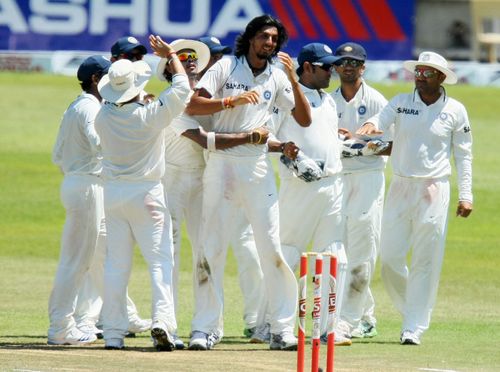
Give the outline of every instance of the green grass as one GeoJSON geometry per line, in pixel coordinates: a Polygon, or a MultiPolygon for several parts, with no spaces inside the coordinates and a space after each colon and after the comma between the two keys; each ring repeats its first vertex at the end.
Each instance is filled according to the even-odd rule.
{"type": "MultiPolygon", "coordinates": [[[[47,347],[46,334],[48,325],[47,304],[57,263],[64,212],[59,200],[59,187],[62,177],[50,160],[52,147],[62,113],[80,90],[74,78],[47,75],[0,73],[0,83],[3,93],[0,103],[0,266],[0,370],[145,370],[160,369],[172,371],[227,371],[231,370],[286,371],[295,369],[295,353],[271,352],[263,345],[249,345],[242,337],[242,301],[237,279],[235,262],[230,252],[228,259],[225,280],[226,301],[224,342],[211,352],[192,352],[156,353],[152,351],[150,339],[146,334],[126,341],[129,350],[121,352],[106,352],[101,341],[90,347],[47,347]]],[[[438,298],[429,332],[425,333],[421,347],[403,347],[398,344],[400,317],[392,306],[383,288],[377,271],[373,285],[377,306],[379,336],[371,340],[356,341],[352,347],[337,347],[336,352],[336,371],[416,371],[427,368],[462,371],[500,371],[500,309],[498,300],[500,295],[498,215],[500,178],[497,165],[497,141],[500,135],[497,115],[500,89],[468,86],[447,87],[448,94],[465,104],[469,112],[474,138],[474,212],[467,220],[454,217],[457,196],[454,178],[447,245],[438,298]]],[[[180,337],[188,339],[192,309],[190,264],[190,250],[185,237],[181,270],[181,303],[178,318],[180,337]]],[[[137,251],[130,286],[130,293],[143,316],[149,316],[150,302],[149,277],[143,260],[137,251]]],[[[399,92],[412,90],[412,84],[375,85],[389,98],[399,92]]],[[[160,82],[152,81],[147,90],[158,94],[162,88],[160,82]]]]}

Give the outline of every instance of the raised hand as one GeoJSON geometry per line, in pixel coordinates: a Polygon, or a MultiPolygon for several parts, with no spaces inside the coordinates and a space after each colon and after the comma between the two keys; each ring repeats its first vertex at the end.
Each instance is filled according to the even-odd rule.
{"type": "Polygon", "coordinates": [[[295,67],[292,59],[287,53],[283,52],[278,52],[277,56],[280,61],[284,66],[285,67],[285,71],[289,79],[292,83],[296,82],[299,80],[295,70],[295,67]]]}
{"type": "Polygon", "coordinates": [[[150,45],[155,55],[156,55],[162,58],[169,58],[172,53],[172,52],[176,52],[174,50],[167,42],[163,41],[161,37],[157,35],[150,35],[149,38],[150,45]]]}

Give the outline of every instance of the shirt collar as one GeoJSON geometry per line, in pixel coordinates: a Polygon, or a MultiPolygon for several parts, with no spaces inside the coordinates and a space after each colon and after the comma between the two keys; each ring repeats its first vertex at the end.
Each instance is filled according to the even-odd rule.
{"type": "MultiPolygon", "coordinates": [[[[256,78],[264,74],[265,75],[271,75],[272,71],[272,64],[268,61],[266,65],[266,67],[263,71],[263,72],[256,76],[254,77],[256,78]]],[[[253,74],[252,70],[249,64],[245,55],[239,57],[240,62],[247,68],[249,72],[253,75],[253,74]]]]}
{"type": "MultiPolygon", "coordinates": [[[[442,86],[440,86],[440,92],[441,96],[440,97],[435,103],[439,102],[441,99],[443,103],[444,102],[445,102],[447,98],[447,96],[445,88],[442,86]]],[[[421,99],[420,95],[419,95],[417,90],[415,87],[413,94],[413,102],[417,102],[425,104],[421,99]]]]}

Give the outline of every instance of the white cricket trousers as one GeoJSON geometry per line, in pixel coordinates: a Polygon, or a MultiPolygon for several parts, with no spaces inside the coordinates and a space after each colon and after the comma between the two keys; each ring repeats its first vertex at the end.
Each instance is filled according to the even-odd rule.
{"type": "Polygon", "coordinates": [[[76,326],[74,314],[78,292],[82,285],[84,277],[92,261],[98,240],[101,222],[104,217],[103,202],[103,192],[100,178],[92,175],[66,175],[63,180],[60,191],[61,200],[66,212],[66,218],[61,240],[61,248],[59,262],[49,302],[49,314],[50,326],[48,332],[49,338],[60,339],[65,338],[72,328],[76,326]]]}
{"type": "MultiPolygon", "coordinates": [[[[182,222],[185,221],[186,227],[192,250],[193,276],[192,274],[194,302],[198,301],[202,296],[199,292],[199,282],[196,268],[196,264],[200,259],[200,253],[202,249],[199,238],[201,219],[203,180],[203,169],[185,169],[167,164],[166,171],[162,181],[165,188],[166,198],[172,221],[172,232],[174,248],[174,260],[173,279],[174,301],[176,313],[179,311],[178,296],[182,235],[182,222]]],[[[257,251],[255,245],[251,228],[242,214],[241,222],[233,221],[236,225],[234,237],[230,240],[237,263],[240,285],[244,302],[244,316],[245,326],[249,328],[256,326],[259,304],[264,295],[263,276],[257,251]]],[[[217,331],[220,337],[224,336],[222,326],[217,331]]]]}
{"type": "Polygon", "coordinates": [[[346,283],[341,318],[350,325],[351,330],[357,326],[362,318],[372,324],[376,326],[376,319],[374,315],[374,301],[369,287],[374,271],[380,243],[380,235],[385,187],[385,178],[382,170],[374,170],[356,173],[344,174],[344,199],[343,212],[345,220],[346,231],[344,243],[348,262],[346,283]]]}
{"type": "Polygon", "coordinates": [[[380,251],[381,267],[381,275],[386,288],[396,308],[402,315],[403,319],[402,330],[410,330],[420,335],[428,329],[432,310],[436,299],[444,252],[450,191],[448,178],[434,179],[423,179],[405,178],[394,175],[387,195],[382,222],[381,247],[380,251]],[[407,257],[411,247],[412,251],[410,267],[407,266],[407,257]]]}
{"type": "Polygon", "coordinates": [[[236,227],[234,221],[239,221],[243,213],[252,228],[264,278],[272,333],[293,332],[295,322],[297,303],[297,284],[293,273],[285,262],[280,248],[279,233],[278,199],[273,167],[265,155],[258,157],[234,157],[226,154],[210,153],[204,175],[202,234],[201,235],[205,260],[198,265],[200,286],[203,295],[197,306],[191,329],[208,333],[221,326],[219,317],[223,310],[223,279],[227,248],[236,227]]]}
{"type": "MultiPolygon", "coordinates": [[[[344,227],[342,213],[343,188],[341,175],[336,175],[308,183],[298,178],[282,178],[279,196],[280,220],[280,233],[283,252],[289,266],[295,271],[298,266],[302,253],[306,252],[310,243],[312,246],[311,251],[323,253],[334,253],[337,257],[337,301],[336,305],[337,317],[341,310],[345,283],[347,260],[343,244],[344,227]]],[[[328,309],[328,303],[330,260],[324,255],[323,264],[322,287],[322,295],[321,308],[328,309]]],[[[321,333],[327,332],[327,311],[321,311],[321,333]]],[[[311,259],[309,267],[315,267],[311,259]]]]}
{"type": "Polygon", "coordinates": [[[173,301],[172,286],[173,248],[171,233],[171,219],[165,202],[163,187],[159,181],[130,182],[124,181],[110,181],[105,183],[104,194],[107,234],[107,252],[105,261],[103,309],[102,313],[104,339],[122,338],[127,334],[128,323],[126,293],[132,265],[134,244],[137,242],[149,269],[152,289],[152,315],[153,327],[162,327],[172,334],[176,329],[176,324],[173,301]]]}

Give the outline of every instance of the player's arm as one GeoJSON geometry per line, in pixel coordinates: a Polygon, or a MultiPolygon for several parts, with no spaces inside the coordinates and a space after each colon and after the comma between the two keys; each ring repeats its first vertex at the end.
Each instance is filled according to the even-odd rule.
{"type": "Polygon", "coordinates": [[[240,95],[224,97],[219,99],[213,99],[209,92],[204,87],[196,90],[186,108],[185,112],[189,115],[208,115],[228,109],[232,109],[237,106],[248,104],[259,104],[259,94],[255,91],[244,92],[240,95]]]}
{"type": "Polygon", "coordinates": [[[458,114],[459,122],[452,134],[452,150],[457,173],[458,187],[458,194],[459,200],[456,212],[456,216],[468,217],[472,211],[473,207],[472,182],[472,135],[470,123],[467,113],[463,106],[459,115],[458,114]]]}
{"type": "Polygon", "coordinates": [[[290,142],[280,142],[279,140],[275,139],[270,139],[267,144],[268,144],[268,148],[269,152],[280,152],[290,159],[295,159],[300,149],[296,146],[294,142],[288,141],[290,142]]]}
{"type": "Polygon", "coordinates": [[[261,127],[249,132],[233,133],[223,133],[207,132],[202,128],[200,127],[196,129],[189,129],[182,133],[183,136],[192,140],[202,147],[211,151],[230,148],[246,144],[263,144],[267,142],[269,133],[268,129],[264,127],[261,127]]]}
{"type": "Polygon", "coordinates": [[[295,71],[293,61],[289,55],[283,52],[279,52],[278,57],[285,68],[285,71],[291,84],[295,105],[292,111],[292,115],[298,124],[303,127],[307,127],[311,125],[312,120],[310,108],[309,104],[300,86],[298,77],[295,71]]]}

